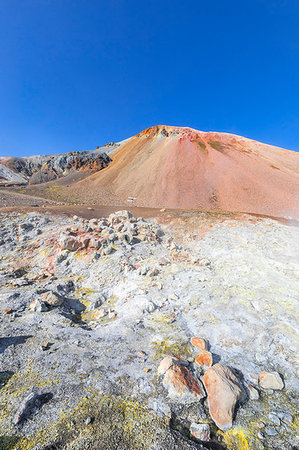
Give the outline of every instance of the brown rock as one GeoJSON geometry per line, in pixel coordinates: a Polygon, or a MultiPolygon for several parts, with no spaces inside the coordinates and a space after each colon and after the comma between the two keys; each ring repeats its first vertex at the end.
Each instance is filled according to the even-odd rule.
{"type": "Polygon", "coordinates": [[[202,350],[207,350],[207,341],[205,339],[198,337],[192,337],[191,340],[191,344],[196,347],[202,350]]]}
{"type": "Polygon", "coordinates": [[[3,314],[11,314],[13,310],[10,308],[3,310],[3,314]]]}
{"type": "Polygon", "coordinates": [[[227,366],[221,365],[217,363],[206,371],[203,377],[203,380],[208,396],[209,411],[212,418],[215,423],[220,429],[225,431],[232,426],[233,416],[237,402],[245,398],[245,394],[238,380],[231,370],[227,366]]]}
{"type": "Polygon", "coordinates": [[[277,372],[268,372],[264,371],[260,373],[259,379],[259,383],[262,388],[266,389],[281,390],[284,388],[284,384],[282,379],[279,373],[277,372]]]}
{"type": "Polygon", "coordinates": [[[211,367],[213,364],[213,360],[212,353],[208,351],[205,350],[201,352],[195,357],[195,362],[201,366],[211,367]]]}
{"type": "Polygon", "coordinates": [[[181,402],[182,401],[188,403],[196,401],[194,400],[199,400],[205,397],[204,389],[199,379],[195,377],[191,371],[180,361],[173,360],[172,365],[167,369],[164,377],[163,384],[168,390],[168,395],[175,399],[179,398],[181,402]]]}

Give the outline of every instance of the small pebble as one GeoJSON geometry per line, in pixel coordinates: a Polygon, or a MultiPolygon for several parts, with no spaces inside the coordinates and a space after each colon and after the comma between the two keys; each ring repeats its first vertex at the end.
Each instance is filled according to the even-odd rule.
{"type": "Polygon", "coordinates": [[[278,434],[277,433],[276,429],[272,426],[267,426],[265,429],[265,433],[270,436],[274,436],[278,434]]]}
{"type": "Polygon", "coordinates": [[[88,425],[92,422],[92,418],[90,417],[88,417],[85,422],[86,425],[88,425]]]}
{"type": "Polygon", "coordinates": [[[257,435],[259,439],[263,440],[264,438],[264,434],[262,432],[258,432],[258,435],[257,435]]]}

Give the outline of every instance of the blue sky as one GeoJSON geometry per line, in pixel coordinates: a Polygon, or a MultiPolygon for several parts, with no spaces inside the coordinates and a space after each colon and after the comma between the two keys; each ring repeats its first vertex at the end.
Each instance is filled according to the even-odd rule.
{"type": "Polygon", "coordinates": [[[107,142],[124,139],[152,125],[161,124],[188,126],[205,131],[226,131],[298,151],[299,145],[299,2],[294,0],[228,0],[224,1],[176,0],[0,0],[0,156],[21,156],[33,154],[47,154],[94,148],[107,142]]]}

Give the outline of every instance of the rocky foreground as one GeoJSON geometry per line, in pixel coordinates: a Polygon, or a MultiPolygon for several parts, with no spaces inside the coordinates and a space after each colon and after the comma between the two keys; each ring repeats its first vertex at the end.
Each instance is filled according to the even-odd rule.
{"type": "Polygon", "coordinates": [[[298,228],[294,225],[244,215],[239,218],[228,218],[211,226],[199,236],[186,226],[182,234],[169,225],[134,217],[126,211],[120,211],[104,219],[82,219],[36,213],[2,215],[0,237],[0,309],[1,317],[0,354],[0,448],[5,449],[205,449],[270,449],[294,449],[299,443],[296,437],[296,350],[296,306],[298,266],[298,228]]]}

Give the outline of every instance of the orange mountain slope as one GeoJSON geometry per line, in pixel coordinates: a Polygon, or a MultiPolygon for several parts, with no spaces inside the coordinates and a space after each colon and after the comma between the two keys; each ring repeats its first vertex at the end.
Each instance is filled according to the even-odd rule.
{"type": "Polygon", "coordinates": [[[112,161],[107,168],[77,183],[76,188],[93,192],[94,196],[103,203],[110,198],[126,203],[128,196],[136,197],[135,206],[179,208],[186,209],[215,209],[250,212],[273,215],[299,216],[299,153],[272,146],[231,134],[212,132],[203,132],[188,128],[164,126],[152,127],[125,141],[112,155],[112,161]]]}

